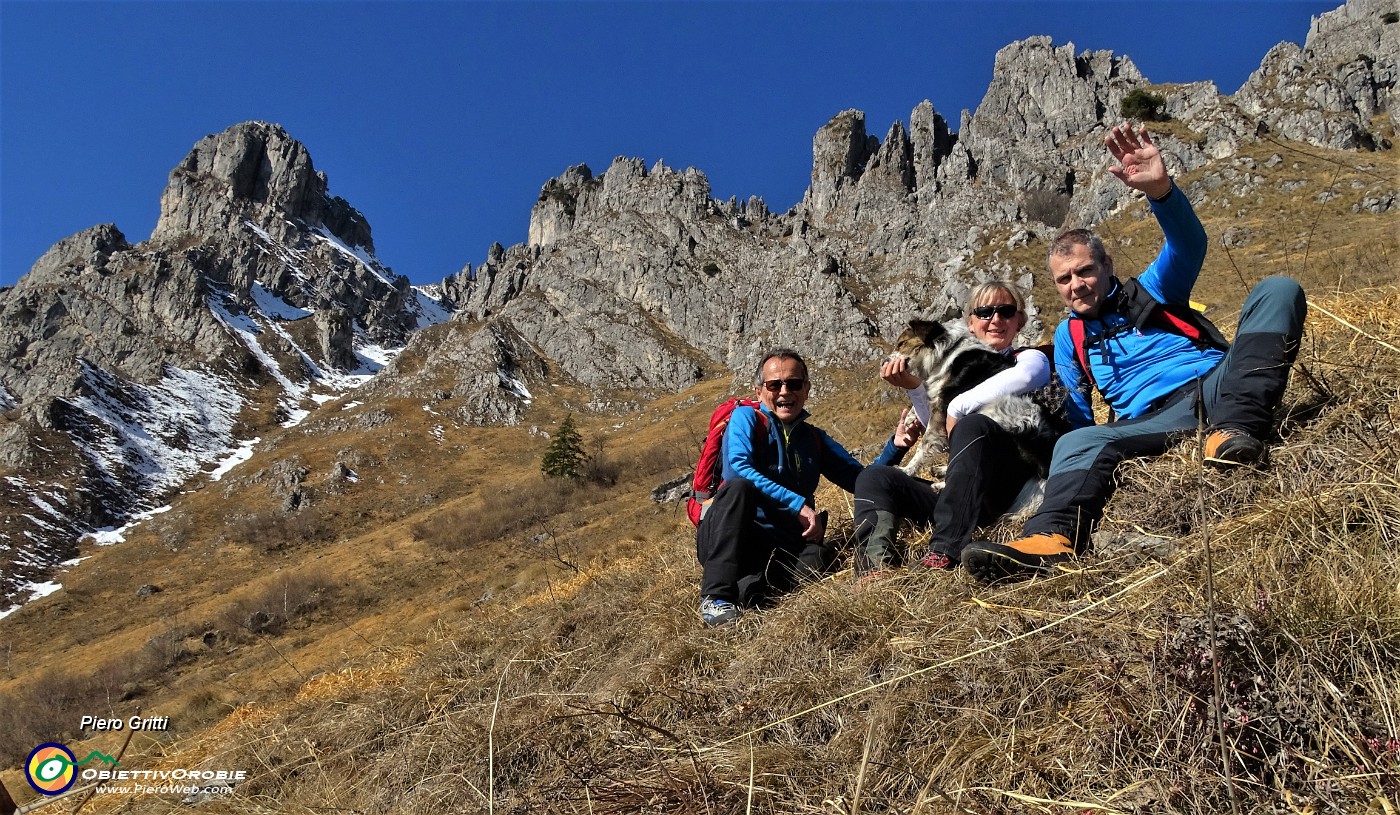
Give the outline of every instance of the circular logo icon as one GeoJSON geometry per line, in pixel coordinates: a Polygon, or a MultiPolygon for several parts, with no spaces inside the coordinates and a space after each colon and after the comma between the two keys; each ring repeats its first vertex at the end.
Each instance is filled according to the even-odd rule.
{"type": "Polygon", "coordinates": [[[63,745],[58,743],[46,743],[38,746],[30,753],[25,765],[26,778],[34,789],[44,795],[57,795],[62,793],[74,784],[76,777],[75,767],[76,759],[73,753],[63,745]]]}

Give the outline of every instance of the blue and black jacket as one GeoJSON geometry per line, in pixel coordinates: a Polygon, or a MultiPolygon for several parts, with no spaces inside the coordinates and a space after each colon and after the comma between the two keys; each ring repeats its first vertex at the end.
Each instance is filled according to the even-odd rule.
{"type": "MultiPolygon", "coordinates": [[[[865,467],[823,430],[806,422],[809,414],[804,410],[792,427],[787,428],[764,406],[757,407],[739,406],[733,412],[724,437],[722,476],[726,480],[737,477],[748,479],[772,503],[796,516],[804,505],[814,505],[814,494],[822,476],[848,492],[853,492],[856,478],[865,467]],[[764,412],[764,420],[759,419],[759,410],[764,412]]],[[[897,464],[907,451],[895,446],[891,437],[873,464],[897,464]]],[[[758,511],[759,521],[768,520],[761,506],[758,511]]]]}
{"type": "MultiPolygon", "coordinates": [[[[1119,419],[1133,419],[1149,412],[1184,385],[1210,372],[1225,355],[1219,348],[1205,347],[1181,334],[1154,325],[1124,330],[1129,318],[1119,311],[1110,309],[1095,319],[1084,319],[1073,313],[1057,327],[1054,340],[1056,371],[1069,393],[1065,409],[1072,428],[1094,425],[1090,399],[1091,387],[1077,362],[1069,321],[1083,320],[1087,364],[1103,398],[1119,419]]],[[[1206,234],[1187,197],[1175,185],[1163,200],[1148,202],[1165,235],[1165,243],[1154,261],[1136,280],[1159,303],[1189,305],[1191,292],[1199,275],[1209,245],[1206,234]]],[[[1105,303],[1112,303],[1123,287],[1115,278],[1105,303]]]]}

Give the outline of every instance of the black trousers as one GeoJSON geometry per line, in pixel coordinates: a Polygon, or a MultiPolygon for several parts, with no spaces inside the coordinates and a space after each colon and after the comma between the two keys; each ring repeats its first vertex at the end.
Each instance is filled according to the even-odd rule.
{"type": "MultiPolygon", "coordinates": [[[[835,551],[822,540],[812,541],[802,538],[800,521],[784,508],[776,506],[747,479],[735,478],[723,483],[706,510],[696,532],[697,557],[702,569],[700,596],[726,600],[745,606],[761,606],[805,581],[818,579],[829,571],[835,559],[835,551]],[[757,511],[762,505],[766,521],[758,520],[757,511]]],[[[825,513],[820,513],[823,531],[825,527],[825,513]]]]}
{"type": "MultiPolygon", "coordinates": [[[[1023,456],[1012,435],[982,414],[971,414],[958,421],[949,439],[949,458],[943,491],[935,492],[930,482],[910,476],[897,467],[875,466],[866,468],[857,479],[854,498],[857,542],[857,571],[902,565],[902,557],[895,539],[899,519],[934,528],[929,550],[957,560],[978,526],[991,523],[1010,507],[1027,480],[1038,476],[1038,467],[1023,456]]],[[[1039,453],[1048,462],[1051,453],[1048,447],[1039,453]]]]}

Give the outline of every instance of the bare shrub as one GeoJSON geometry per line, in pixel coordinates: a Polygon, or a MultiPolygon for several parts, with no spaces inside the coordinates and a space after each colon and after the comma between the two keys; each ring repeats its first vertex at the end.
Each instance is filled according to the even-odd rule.
{"type": "Polygon", "coordinates": [[[1070,197],[1064,193],[1047,190],[1031,190],[1024,193],[1022,206],[1025,214],[1028,218],[1058,229],[1064,224],[1069,211],[1070,197]]]}
{"type": "Polygon", "coordinates": [[[1142,122],[1155,122],[1162,121],[1167,118],[1163,110],[1166,100],[1164,96],[1140,87],[1131,90],[1123,98],[1120,107],[1120,112],[1125,118],[1142,122]]]}
{"type": "Polygon", "coordinates": [[[148,640],[141,652],[146,675],[153,675],[190,660],[194,656],[184,642],[191,636],[191,630],[184,626],[170,625],[148,640]]]}
{"type": "Polygon", "coordinates": [[[307,570],[280,575],[231,602],[222,613],[222,621],[228,629],[252,635],[277,634],[289,626],[294,626],[308,620],[328,602],[334,591],[334,584],[320,572],[307,570]]]}
{"type": "Polygon", "coordinates": [[[227,522],[224,532],[225,539],[271,553],[298,545],[322,540],[327,533],[327,527],[316,507],[305,507],[298,510],[289,512],[270,510],[232,516],[227,522]]]}
{"type": "Polygon", "coordinates": [[[580,470],[580,477],[588,483],[600,486],[611,486],[616,484],[621,474],[622,470],[620,463],[612,459],[606,451],[604,442],[600,439],[595,439],[593,443],[593,452],[582,462],[580,470]]]}
{"type": "Polygon", "coordinates": [[[693,470],[701,448],[704,431],[703,426],[695,436],[687,432],[678,434],[650,447],[640,450],[634,450],[617,455],[609,454],[607,463],[615,472],[615,477],[621,481],[650,482],[658,475],[677,475],[693,470]]]}
{"type": "Polygon", "coordinates": [[[21,763],[33,747],[44,742],[71,738],[77,734],[76,728],[80,718],[107,709],[97,701],[93,683],[85,678],[71,674],[50,671],[6,693],[0,693],[0,730],[6,737],[0,740],[0,765],[12,767],[21,763]]]}

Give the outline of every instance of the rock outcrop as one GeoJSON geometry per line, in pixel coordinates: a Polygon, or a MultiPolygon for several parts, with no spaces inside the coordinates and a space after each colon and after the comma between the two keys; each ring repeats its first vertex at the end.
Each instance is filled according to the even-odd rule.
{"type": "MultiPolygon", "coordinates": [[[[416,327],[447,315],[374,258],[369,226],[357,210],[327,192],[326,177],[315,170],[307,150],[278,126],[251,121],[202,140],[172,172],[151,238],[133,246],[114,224],[100,225],[65,239],[46,252],[14,287],[0,292],[0,384],[5,412],[0,421],[0,465],[29,474],[0,481],[0,505],[7,508],[0,531],[0,548],[28,540],[65,540],[40,563],[71,555],[77,530],[120,523],[158,500],[234,444],[233,430],[248,406],[260,394],[274,394],[282,419],[295,415],[313,383],[339,387],[346,372],[377,368],[355,354],[357,345],[402,346],[416,327]]],[[[0,602],[24,579],[40,572],[6,568],[0,602]]]]}
{"type": "Polygon", "coordinates": [[[1261,131],[1288,140],[1299,141],[1333,149],[1387,149],[1400,122],[1400,112],[1397,108],[1397,58],[1400,54],[1400,21],[1394,0],[1350,0],[1344,6],[1314,18],[1303,48],[1288,42],[1273,47],[1233,99],[1243,112],[1257,120],[1261,131]]]}
{"type": "Polygon", "coordinates": [[[345,309],[374,342],[401,345],[418,325],[422,313],[406,277],[396,276],[375,257],[370,228],[364,217],[344,200],[328,194],[326,177],[315,170],[307,149],[276,125],[250,121],[202,139],[172,173],[161,200],[161,215],[149,243],[160,248],[192,244],[202,249],[199,271],[208,282],[226,288],[230,298],[243,307],[255,306],[254,284],[296,308],[312,311],[328,308],[345,309]]]}

